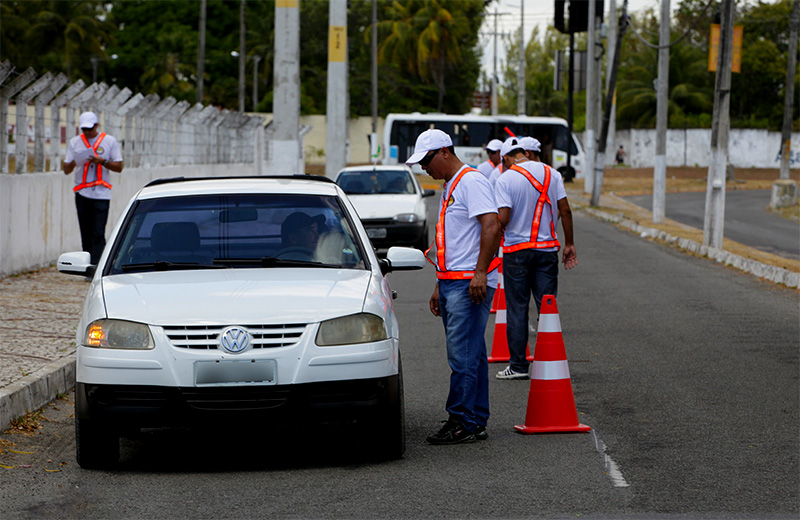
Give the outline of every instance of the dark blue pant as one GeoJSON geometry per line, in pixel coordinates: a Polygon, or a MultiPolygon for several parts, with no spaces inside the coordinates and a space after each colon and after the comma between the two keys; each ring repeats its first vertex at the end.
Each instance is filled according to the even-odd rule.
{"type": "Polygon", "coordinates": [[[543,295],[557,295],[558,259],[557,252],[544,252],[534,249],[525,249],[511,253],[503,253],[503,283],[505,292],[507,312],[507,339],[510,356],[510,366],[514,372],[527,373],[529,364],[526,358],[526,349],[529,339],[529,304],[532,293],[539,312],[543,295]]]}
{"type": "Polygon", "coordinates": [[[487,297],[482,304],[476,304],[471,301],[469,293],[470,280],[438,280],[441,315],[445,329],[448,361],[451,370],[450,389],[446,405],[446,409],[450,416],[456,419],[468,430],[474,432],[477,426],[486,426],[489,416],[488,367],[485,338],[485,332],[494,291],[491,287],[487,287],[487,297]]]}
{"type": "Polygon", "coordinates": [[[75,197],[83,251],[89,252],[91,256],[91,264],[97,265],[106,243],[105,238],[105,229],[108,217],[110,201],[108,200],[86,198],[76,192],[75,197]]]}

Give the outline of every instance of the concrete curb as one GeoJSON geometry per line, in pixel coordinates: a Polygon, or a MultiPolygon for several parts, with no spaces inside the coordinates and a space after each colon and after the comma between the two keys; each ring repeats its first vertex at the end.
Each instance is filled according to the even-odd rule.
{"type": "Polygon", "coordinates": [[[31,411],[39,409],[56,398],[58,394],[63,394],[71,391],[75,384],[75,356],[71,355],[51,363],[31,374],[0,389],[0,431],[8,428],[11,421],[31,411]]]}
{"type": "Polygon", "coordinates": [[[677,237],[659,229],[643,226],[626,218],[588,207],[584,207],[580,210],[599,218],[614,223],[638,233],[643,238],[653,238],[677,246],[682,249],[733,267],[761,278],[793,288],[800,286],[800,273],[791,271],[775,266],[769,265],[715,248],[703,245],[695,241],[685,238],[677,237]]]}

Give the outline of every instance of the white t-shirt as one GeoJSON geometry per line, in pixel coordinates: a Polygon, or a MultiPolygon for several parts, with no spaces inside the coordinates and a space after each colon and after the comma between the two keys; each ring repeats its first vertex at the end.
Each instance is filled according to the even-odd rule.
{"type": "Polygon", "coordinates": [[[498,178],[502,175],[503,171],[502,163],[495,167],[490,174],[489,179],[490,182],[493,187],[496,183],[498,178]]]}
{"type": "MultiPolygon", "coordinates": [[[[93,154],[91,148],[87,148],[79,134],[69,140],[66,148],[65,163],[75,161],[74,180],[76,186],[83,183],[84,166],[93,154]]],[[[96,151],[98,156],[110,162],[122,161],[122,154],[116,139],[107,133],[96,151]]],[[[101,185],[81,189],[78,193],[84,197],[93,199],[110,200],[111,196],[111,189],[101,185]]],[[[87,183],[94,182],[97,178],[96,168],[100,165],[90,165],[86,178],[87,183]]],[[[111,184],[109,168],[102,168],[103,180],[111,184]]],[[[100,133],[95,137],[87,140],[92,146],[99,137],[100,133]]]]}
{"type": "Polygon", "coordinates": [[[475,168],[482,172],[488,180],[492,171],[495,167],[490,160],[486,160],[480,164],[475,168]]]}
{"type": "MultiPolygon", "coordinates": [[[[495,195],[498,208],[510,208],[510,218],[504,233],[504,246],[511,246],[531,241],[531,228],[536,206],[540,193],[523,174],[508,168],[499,178],[495,185],[495,195]]],[[[538,237],[537,241],[549,241],[557,238],[557,234],[551,234],[551,221],[555,230],[558,223],[558,206],[557,201],[567,197],[561,175],[555,170],[551,168],[551,177],[548,189],[548,197],[553,205],[545,203],[541,215],[538,237]]],[[[544,184],[545,172],[543,163],[527,161],[516,165],[528,171],[535,179],[544,184]]],[[[540,251],[557,251],[557,248],[545,248],[540,251]]]]}
{"type": "MultiPolygon", "coordinates": [[[[477,216],[489,213],[498,213],[492,188],[488,180],[479,172],[471,171],[465,173],[453,191],[445,211],[445,266],[448,271],[474,271],[478,261],[482,228],[477,216]]],[[[497,270],[493,270],[487,277],[489,287],[497,287],[497,270]]],[[[449,191],[449,183],[445,183],[439,205],[439,214],[441,214],[442,206],[449,191]]],[[[466,166],[465,164],[450,181],[452,183],[466,166]]],[[[433,256],[434,262],[437,256],[433,256]]]]}

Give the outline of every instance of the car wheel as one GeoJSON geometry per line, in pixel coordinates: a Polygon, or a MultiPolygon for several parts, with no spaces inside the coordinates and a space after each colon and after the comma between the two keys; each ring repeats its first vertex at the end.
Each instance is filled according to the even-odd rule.
{"type": "Polygon", "coordinates": [[[382,460],[394,460],[402,457],[406,448],[404,397],[402,365],[400,362],[397,377],[387,390],[387,401],[380,415],[376,429],[370,431],[373,455],[382,460]],[[375,432],[380,432],[379,436],[375,438],[375,432]]]}
{"type": "Polygon", "coordinates": [[[105,425],[89,419],[75,419],[76,447],[76,458],[79,465],[85,469],[103,469],[112,467],[118,463],[120,451],[119,446],[119,433],[105,425]]]}
{"type": "Polygon", "coordinates": [[[573,182],[575,175],[575,170],[570,167],[563,166],[558,170],[561,174],[564,182],[573,182]]]}
{"type": "Polygon", "coordinates": [[[420,238],[415,246],[415,248],[420,250],[424,252],[427,250],[430,245],[429,238],[429,233],[428,228],[426,223],[424,230],[420,238]]]}

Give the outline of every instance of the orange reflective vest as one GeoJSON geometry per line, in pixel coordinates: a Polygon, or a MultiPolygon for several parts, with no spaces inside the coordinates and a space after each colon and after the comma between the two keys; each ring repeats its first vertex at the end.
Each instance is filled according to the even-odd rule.
{"type": "Polygon", "coordinates": [[[550,233],[553,240],[543,241],[538,241],[539,231],[541,219],[545,204],[549,205],[552,211],[554,208],[552,202],[549,198],[547,193],[551,182],[551,171],[549,166],[543,164],[545,173],[544,184],[540,183],[532,174],[525,169],[516,165],[512,165],[509,169],[519,172],[533,185],[536,190],[540,192],[534,212],[531,229],[530,241],[510,246],[505,246],[502,248],[504,253],[509,253],[525,249],[532,249],[560,248],[560,244],[556,238],[555,223],[555,219],[551,219],[550,228],[550,233]]]}
{"type": "MultiPolygon", "coordinates": [[[[82,182],[74,187],[73,191],[77,192],[82,189],[99,185],[105,186],[109,189],[112,188],[111,184],[103,180],[102,167],[98,164],[95,165],[96,169],[96,180],[92,182],[87,182],[87,177],[91,163],[87,161],[84,165],[82,182]]],[[[99,157],[97,153],[97,149],[107,134],[103,132],[104,133],[100,133],[94,145],[90,145],[87,137],[83,134],[80,135],[81,139],[87,148],[91,149],[95,156],[99,157]]]]}
{"type": "MultiPolygon", "coordinates": [[[[445,261],[445,213],[452,195],[457,185],[466,173],[471,172],[481,173],[474,168],[466,167],[454,178],[450,187],[447,193],[443,193],[443,199],[440,212],[439,219],[436,225],[436,232],[435,239],[437,260],[436,264],[429,258],[428,254],[433,245],[426,250],[425,255],[429,262],[437,268],[437,279],[471,279],[474,275],[475,271],[447,271],[445,261]]],[[[489,265],[488,273],[498,268],[501,262],[500,258],[495,257],[489,265]]]]}

